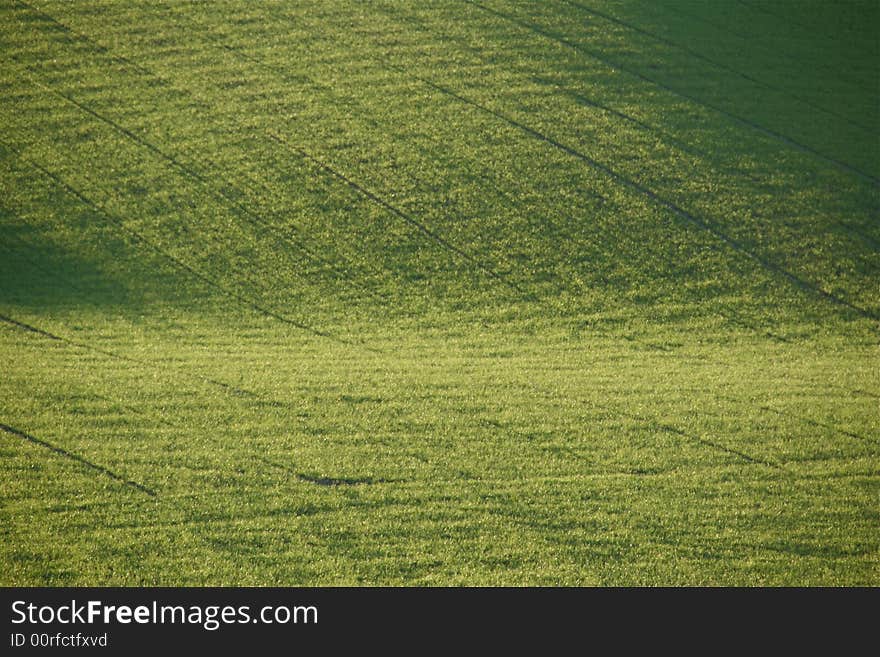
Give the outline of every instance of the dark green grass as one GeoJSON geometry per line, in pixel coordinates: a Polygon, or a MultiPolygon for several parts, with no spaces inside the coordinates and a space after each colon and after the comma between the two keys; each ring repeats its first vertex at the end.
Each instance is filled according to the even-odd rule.
{"type": "Polygon", "coordinates": [[[636,3],[577,0],[546,3],[120,3],[4,2],[0,8],[0,307],[3,582],[7,584],[248,584],[876,585],[880,563],[880,348],[880,192],[878,11],[873,3],[699,2],[636,3]]]}

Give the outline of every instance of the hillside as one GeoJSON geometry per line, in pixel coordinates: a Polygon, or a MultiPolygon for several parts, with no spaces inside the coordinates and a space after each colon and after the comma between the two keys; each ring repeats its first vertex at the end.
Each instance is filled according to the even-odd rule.
{"type": "Polygon", "coordinates": [[[34,0],[0,6],[0,355],[2,584],[408,584],[878,584],[880,407],[880,10],[876,2],[636,2],[632,1],[291,3],[72,3],[34,0]]]}

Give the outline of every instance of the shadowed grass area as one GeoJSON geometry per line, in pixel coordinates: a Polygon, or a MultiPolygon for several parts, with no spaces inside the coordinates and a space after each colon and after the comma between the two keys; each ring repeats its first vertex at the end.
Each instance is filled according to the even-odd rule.
{"type": "Polygon", "coordinates": [[[543,3],[243,3],[6,2],[0,10],[0,354],[0,426],[3,583],[11,585],[372,585],[874,585],[878,583],[880,231],[880,109],[878,13],[873,3],[663,2],[562,1],[543,3]]]}

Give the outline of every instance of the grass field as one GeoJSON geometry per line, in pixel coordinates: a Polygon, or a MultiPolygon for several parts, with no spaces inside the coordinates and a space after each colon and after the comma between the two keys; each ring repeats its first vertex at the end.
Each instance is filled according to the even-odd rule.
{"type": "Polygon", "coordinates": [[[82,2],[1,0],[0,28],[0,585],[880,585],[880,4],[851,0],[452,2],[82,2]]]}

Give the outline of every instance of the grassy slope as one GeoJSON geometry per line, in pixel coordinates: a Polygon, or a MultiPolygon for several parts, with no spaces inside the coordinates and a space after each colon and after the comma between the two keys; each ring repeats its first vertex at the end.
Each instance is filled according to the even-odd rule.
{"type": "Polygon", "coordinates": [[[3,3],[0,15],[0,183],[0,321],[3,574],[5,584],[878,584],[878,443],[880,272],[877,9],[872,3],[606,2],[502,3],[214,3],[3,3]]]}

